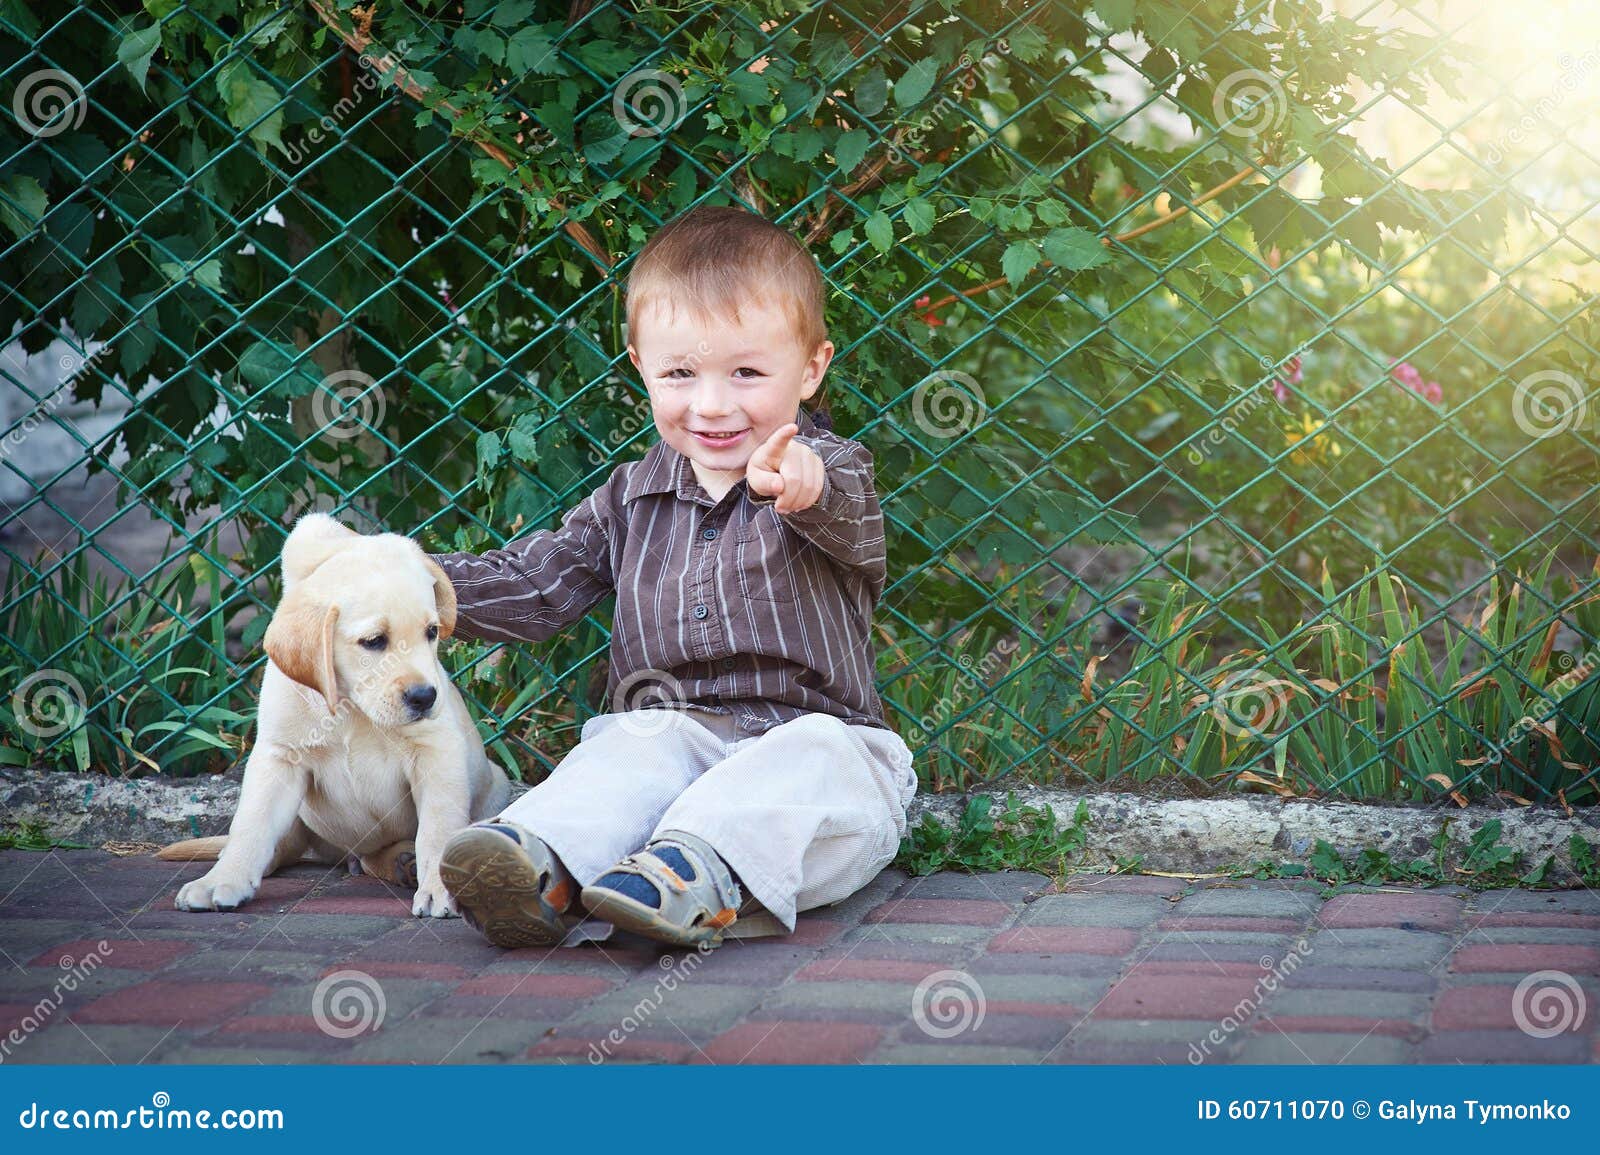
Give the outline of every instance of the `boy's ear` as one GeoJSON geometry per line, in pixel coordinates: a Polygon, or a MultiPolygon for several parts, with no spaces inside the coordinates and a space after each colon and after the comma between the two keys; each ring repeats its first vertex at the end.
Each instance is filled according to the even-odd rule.
{"type": "Polygon", "coordinates": [[[630,342],[626,348],[627,353],[630,360],[636,370],[642,371],[640,360],[634,345],[630,342]]]}
{"type": "Polygon", "coordinates": [[[820,385],[834,355],[835,347],[831,341],[824,340],[817,347],[806,364],[802,382],[802,399],[810,399],[820,385]]]}

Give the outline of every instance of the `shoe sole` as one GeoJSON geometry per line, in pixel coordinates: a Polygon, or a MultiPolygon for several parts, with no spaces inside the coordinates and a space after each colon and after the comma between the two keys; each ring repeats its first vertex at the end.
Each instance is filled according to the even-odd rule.
{"type": "Polygon", "coordinates": [[[679,946],[697,946],[705,941],[717,946],[722,941],[724,929],[701,926],[686,928],[664,919],[657,910],[617,892],[602,888],[586,888],[581,892],[584,905],[591,917],[610,923],[619,929],[636,933],[657,941],[679,946]]]}
{"type": "Polygon", "coordinates": [[[447,845],[440,862],[440,877],[465,920],[493,944],[505,948],[558,945],[567,933],[558,916],[542,897],[542,876],[518,845],[495,831],[468,829],[455,835],[447,845]]]}

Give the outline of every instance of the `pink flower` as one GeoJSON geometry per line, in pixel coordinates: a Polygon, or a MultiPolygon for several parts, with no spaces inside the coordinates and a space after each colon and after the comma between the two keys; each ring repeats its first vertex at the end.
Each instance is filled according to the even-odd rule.
{"type": "Polygon", "coordinates": [[[1274,377],[1272,384],[1273,394],[1280,404],[1287,404],[1291,396],[1288,385],[1299,385],[1303,379],[1301,359],[1298,355],[1289,359],[1284,366],[1287,371],[1286,377],[1274,377]]]}
{"type": "Polygon", "coordinates": [[[1429,402],[1436,405],[1442,403],[1442,386],[1436,381],[1428,381],[1425,386],[1424,395],[1429,402]]]}
{"type": "Polygon", "coordinates": [[[1287,364],[1289,370],[1288,381],[1290,384],[1299,385],[1303,381],[1302,360],[1300,356],[1296,355],[1289,360],[1287,364]]]}
{"type": "Polygon", "coordinates": [[[1290,396],[1289,391],[1282,380],[1275,378],[1272,385],[1273,392],[1275,397],[1280,404],[1287,404],[1290,396]]]}
{"type": "Polygon", "coordinates": [[[1423,389],[1423,381],[1421,372],[1407,362],[1392,362],[1391,375],[1396,381],[1415,392],[1421,393],[1423,389]]]}

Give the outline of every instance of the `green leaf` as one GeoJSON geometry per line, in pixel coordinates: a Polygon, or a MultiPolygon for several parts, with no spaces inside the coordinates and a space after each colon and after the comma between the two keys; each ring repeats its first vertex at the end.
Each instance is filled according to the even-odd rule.
{"type": "Polygon", "coordinates": [[[524,24],[532,17],[535,5],[533,0],[500,0],[493,7],[492,23],[501,27],[512,27],[524,24]]]}
{"type": "Polygon", "coordinates": [[[288,155],[280,137],[284,118],[278,91],[270,84],[258,77],[246,61],[236,60],[223,68],[217,76],[217,88],[223,100],[230,123],[237,129],[249,128],[249,136],[260,144],[269,145],[288,155]]]}
{"type": "Polygon", "coordinates": [[[238,368],[239,375],[257,390],[269,390],[273,393],[289,397],[304,396],[316,389],[321,379],[320,369],[312,361],[293,346],[269,340],[258,340],[247,348],[239,359],[238,368]]]}
{"type": "Polygon", "coordinates": [[[19,240],[33,233],[48,208],[48,196],[37,180],[30,176],[14,176],[0,184],[0,219],[19,240]]]}
{"type": "Polygon", "coordinates": [[[161,262],[158,267],[174,283],[179,284],[190,281],[206,288],[219,295],[223,294],[221,261],[217,259],[210,259],[193,266],[180,262],[161,262]]]}
{"type": "Polygon", "coordinates": [[[1130,30],[1133,26],[1138,0],[1093,0],[1093,6],[1111,31],[1118,32],[1130,30]]]}
{"type": "Polygon", "coordinates": [[[930,57],[915,62],[894,84],[894,97],[896,105],[902,109],[910,108],[921,102],[931,90],[938,76],[939,66],[937,60],[930,57]]]}
{"type": "Polygon", "coordinates": [[[146,78],[154,54],[161,44],[161,32],[158,24],[138,30],[126,36],[118,47],[117,60],[126,68],[142,92],[146,92],[146,78]]]}
{"type": "Polygon", "coordinates": [[[1041,254],[1037,245],[1028,240],[1015,241],[1007,247],[1002,258],[1002,272],[1013,287],[1019,286],[1026,277],[1040,262],[1041,254]]]}
{"type": "Polygon", "coordinates": [[[875,66],[864,74],[861,80],[854,89],[853,98],[856,109],[864,116],[874,117],[884,110],[888,97],[888,85],[886,73],[881,66],[875,66]]]}
{"type": "Polygon", "coordinates": [[[871,143],[871,136],[865,129],[856,129],[840,135],[832,150],[840,175],[848,175],[863,159],[871,143]]]}
{"type": "Polygon", "coordinates": [[[1043,239],[1044,256],[1057,266],[1072,271],[1079,271],[1097,267],[1110,261],[1111,253],[1096,234],[1080,227],[1065,227],[1051,230],[1043,239]]]}
{"type": "Polygon", "coordinates": [[[931,202],[922,197],[914,197],[906,202],[903,216],[914,233],[921,235],[931,232],[936,216],[935,209],[931,202]]]}
{"type": "Polygon", "coordinates": [[[490,431],[479,434],[476,445],[476,466],[477,478],[480,484],[485,484],[488,474],[498,462],[501,452],[501,441],[496,433],[490,431]]]}
{"type": "Polygon", "coordinates": [[[554,42],[539,26],[529,26],[520,29],[508,40],[506,48],[506,65],[512,72],[549,76],[566,75],[568,70],[556,50],[554,42]]]}
{"type": "Polygon", "coordinates": [[[884,211],[878,210],[869,217],[865,225],[865,231],[868,239],[879,252],[888,252],[894,245],[894,230],[892,221],[884,211]]]}

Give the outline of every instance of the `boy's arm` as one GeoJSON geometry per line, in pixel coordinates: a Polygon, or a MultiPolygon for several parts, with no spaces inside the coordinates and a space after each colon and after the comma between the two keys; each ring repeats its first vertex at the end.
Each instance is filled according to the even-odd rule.
{"type": "Polygon", "coordinates": [[[463,551],[428,554],[443,570],[455,589],[457,601],[456,635],[469,640],[542,642],[581,618],[614,589],[607,530],[605,485],[565,514],[560,529],[541,530],[501,548],[479,554],[463,551]]]}
{"type": "MultiPolygon", "coordinates": [[[[865,569],[880,590],[886,575],[884,522],[876,492],[873,462],[870,452],[858,442],[846,438],[797,435],[792,440],[815,451],[824,465],[823,489],[816,502],[806,509],[778,515],[789,527],[840,562],[865,569]]],[[[760,506],[774,503],[777,498],[749,492],[748,497],[760,506]]]]}

